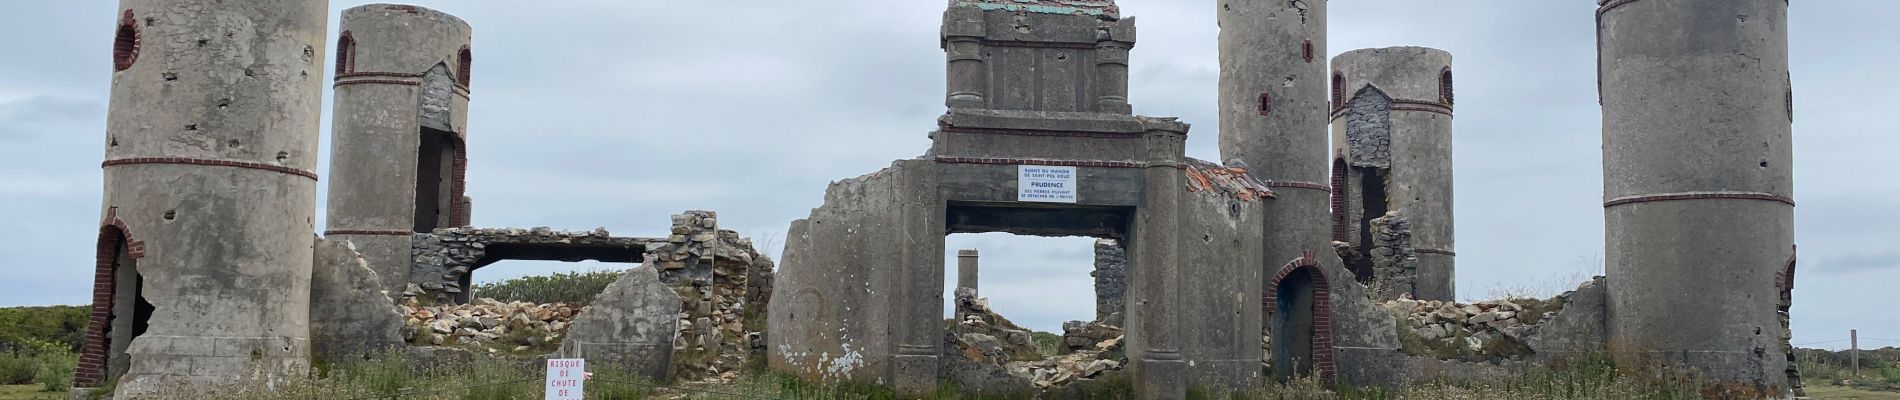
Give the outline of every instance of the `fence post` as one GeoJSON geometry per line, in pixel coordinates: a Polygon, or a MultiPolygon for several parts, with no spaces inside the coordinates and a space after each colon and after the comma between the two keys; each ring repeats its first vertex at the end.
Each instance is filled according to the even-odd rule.
{"type": "Polygon", "coordinates": [[[1853,376],[1858,379],[1860,375],[1859,352],[1857,330],[1850,330],[1850,350],[1853,376]]]}

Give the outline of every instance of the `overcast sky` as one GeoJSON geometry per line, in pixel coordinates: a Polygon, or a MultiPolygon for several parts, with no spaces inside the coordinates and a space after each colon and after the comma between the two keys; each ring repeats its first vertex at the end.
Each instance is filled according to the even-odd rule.
{"type": "MultiPolygon", "coordinates": [[[[519,1],[421,0],[413,2],[459,16],[475,26],[468,193],[476,200],[474,224],[487,227],[608,228],[620,236],[662,236],[672,214],[689,209],[718,210],[724,227],[780,245],[789,222],[819,205],[827,182],[862,175],[922,153],[943,103],[944,57],[937,43],[943,1],[902,0],[878,8],[847,0],[557,1],[531,7],[519,1]]],[[[1358,48],[1413,45],[1450,50],[1460,83],[1455,147],[1459,297],[1473,300],[1520,288],[1550,296],[1600,272],[1603,237],[1600,110],[1596,103],[1593,2],[1500,0],[1424,1],[1330,1],[1330,54],[1358,48]]],[[[1900,1],[1832,0],[1794,4],[1790,24],[1796,104],[1797,241],[1802,255],[1793,319],[1797,344],[1844,339],[1851,328],[1871,338],[1900,339],[1900,314],[1892,311],[1892,291],[1900,282],[1900,179],[1888,174],[1900,132],[1872,118],[1893,116],[1899,28],[1900,1]]],[[[86,303],[99,210],[110,45],[117,1],[108,0],[9,1],[0,22],[0,134],[0,306],[86,303]]],[[[1138,16],[1142,39],[1133,52],[1131,99],[1138,114],[1180,117],[1191,124],[1189,156],[1217,160],[1217,36],[1213,1],[1121,0],[1124,15],[1138,16]]],[[[947,250],[978,247],[983,253],[983,292],[1002,313],[1034,329],[1059,332],[1060,321],[1092,319],[1091,239],[985,235],[952,235],[947,250]]],[[[510,262],[477,272],[478,281],[602,265],[510,262]]],[[[332,39],[339,11],[364,2],[332,0],[332,39]]]]}

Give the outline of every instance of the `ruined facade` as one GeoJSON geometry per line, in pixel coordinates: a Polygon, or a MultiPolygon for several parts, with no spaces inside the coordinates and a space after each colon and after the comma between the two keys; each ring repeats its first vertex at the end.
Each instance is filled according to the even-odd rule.
{"type": "Polygon", "coordinates": [[[1127,356],[1138,393],[1151,398],[1180,397],[1190,385],[1237,388],[1259,375],[1256,302],[1230,294],[1258,292],[1263,202],[1272,196],[1265,183],[1237,169],[1186,159],[1183,147],[1188,126],[1172,119],[1131,116],[1126,96],[1127,53],[1135,41],[1134,20],[1120,18],[1112,1],[955,1],[945,13],[943,45],[948,57],[947,113],[939,119],[933,146],[922,159],[900,160],[881,172],[832,184],[823,205],[792,226],[778,283],[782,298],[772,303],[767,335],[771,366],[809,378],[892,384],[907,394],[932,391],[941,379],[961,378],[942,340],[943,238],[948,233],[1005,232],[1034,235],[1085,236],[1119,239],[1128,248],[1127,356]],[[1023,179],[1032,170],[1072,176],[1071,198],[1040,198],[1023,179]],[[1209,290],[1181,291],[1183,284],[1209,290]]]}
{"type": "Polygon", "coordinates": [[[335,52],[335,101],[332,126],[332,149],[325,237],[353,242],[380,275],[388,278],[386,290],[400,292],[410,272],[410,235],[468,225],[471,214],[466,189],[469,78],[472,60],[470,26],[459,18],[429,9],[407,5],[373,4],[344,10],[335,52]]]}
{"type": "Polygon", "coordinates": [[[1453,94],[1450,53],[1418,46],[1352,50],[1332,59],[1333,133],[1333,241],[1345,244],[1341,255],[1359,280],[1373,286],[1381,299],[1394,299],[1405,293],[1423,300],[1452,300],[1455,294],[1452,183],[1452,128],[1453,94]]]}
{"type": "Polygon", "coordinates": [[[677,214],[664,238],[615,237],[605,230],[473,229],[466,191],[470,26],[453,16],[415,6],[369,5],[345,10],[335,48],[325,46],[326,1],[122,0],[117,22],[93,308],[75,380],[83,388],[119,381],[115,394],[131,399],[167,386],[280,381],[307,376],[308,365],[402,349],[405,356],[444,359],[451,351],[403,341],[408,325],[444,325],[460,337],[487,338],[497,316],[437,313],[475,300],[470,275],[502,259],[643,263],[567,323],[559,352],[621,365],[657,379],[726,376],[753,357],[804,378],[889,384],[908,395],[929,392],[945,381],[978,392],[1033,390],[1056,396],[1095,379],[1126,377],[1140,398],[1166,399],[1306,376],[1349,385],[1384,386],[1507,375],[1568,357],[1607,351],[1638,374],[1691,367],[1722,397],[1774,397],[1800,390],[1787,342],[1793,273],[1791,114],[1785,3],[1771,0],[1599,0],[1608,275],[1550,300],[1453,303],[1451,152],[1452,77],[1448,52],[1412,47],[1348,51],[1327,67],[1325,1],[1219,0],[1221,164],[1185,157],[1186,122],[1134,115],[1128,98],[1129,54],[1136,41],[1135,23],[1110,0],[951,0],[939,43],[946,53],[946,106],[923,156],[829,186],[823,204],[790,227],[782,272],[708,211],[677,214]],[[977,253],[959,253],[956,322],[943,323],[944,235],[981,232],[1096,237],[1096,320],[1065,323],[1063,361],[1012,363],[1034,351],[1029,333],[988,309],[977,295],[977,253]],[[337,96],[326,237],[313,237],[321,75],[333,66],[337,96]]]}
{"type": "Polygon", "coordinates": [[[1778,353],[1781,325],[1777,319],[1777,278],[1793,254],[1792,95],[1789,64],[1786,0],[1693,0],[1659,1],[1602,0],[1597,11],[1603,132],[1609,347],[1620,365],[1647,367],[1689,366],[1707,375],[1713,392],[1736,397],[1778,396],[1789,388],[1783,355],[1778,353]]]}
{"type": "Polygon", "coordinates": [[[123,0],[118,7],[110,104],[104,150],[104,188],[93,311],[74,383],[87,388],[117,378],[120,392],[134,395],[170,385],[244,381],[273,382],[304,375],[309,366],[309,301],[316,188],[316,165],[328,1],[269,0],[242,2],[180,0],[123,0]]]}

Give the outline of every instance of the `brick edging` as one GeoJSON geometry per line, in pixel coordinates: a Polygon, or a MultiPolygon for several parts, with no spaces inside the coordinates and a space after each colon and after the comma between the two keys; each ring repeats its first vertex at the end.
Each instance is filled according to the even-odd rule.
{"type": "Polygon", "coordinates": [[[939,163],[964,164],[1009,165],[1069,166],[1080,167],[1115,168],[1145,168],[1153,165],[1142,163],[1111,161],[1059,160],[1035,159],[994,158],[952,157],[938,156],[933,159],[939,163]]]}
{"type": "Polygon", "coordinates": [[[1795,201],[1788,197],[1769,193],[1755,192],[1688,192],[1684,193],[1676,193],[1622,197],[1610,200],[1605,203],[1603,207],[1608,208],[1625,205],[1652,202],[1722,199],[1729,200],[1748,200],[1771,201],[1786,204],[1792,207],[1796,205],[1795,201]]]}
{"type": "Polygon", "coordinates": [[[1037,130],[988,128],[966,128],[945,126],[939,128],[938,132],[953,133],[990,134],[1016,136],[1047,137],[1076,137],[1122,139],[1139,139],[1144,138],[1140,132],[1132,133],[1091,132],[1073,131],[1037,130]]]}
{"type": "Polygon", "coordinates": [[[1333,188],[1329,185],[1311,182],[1268,180],[1266,185],[1271,188],[1288,188],[1305,189],[1323,191],[1331,193],[1333,188]]]}
{"type": "Polygon", "coordinates": [[[401,80],[379,79],[353,79],[351,80],[340,80],[334,83],[332,87],[339,87],[351,85],[366,84],[381,84],[411,86],[420,86],[422,82],[401,80]]]}
{"type": "Polygon", "coordinates": [[[1314,367],[1325,382],[1333,382],[1336,375],[1332,341],[1330,291],[1330,279],[1321,266],[1315,252],[1307,251],[1301,257],[1286,264],[1274,275],[1262,292],[1262,300],[1263,316],[1272,314],[1277,305],[1277,289],[1282,280],[1296,270],[1304,268],[1311,269],[1314,276],[1312,315],[1313,320],[1312,347],[1314,367]]]}
{"type": "Polygon", "coordinates": [[[411,236],[416,234],[415,232],[404,230],[328,230],[324,231],[324,236],[341,235],[365,235],[388,236],[411,236]]]}
{"type": "Polygon", "coordinates": [[[319,176],[315,172],[277,165],[240,161],[207,159],[180,157],[139,157],[107,160],[102,163],[102,168],[127,165],[152,164],[172,164],[187,165],[220,166],[269,171],[304,177],[313,180],[319,180],[319,176]]]}
{"type": "MultiPolygon", "coordinates": [[[[1404,111],[1427,112],[1450,116],[1454,116],[1454,109],[1452,105],[1434,101],[1403,99],[1390,99],[1388,111],[1404,111]]],[[[1346,116],[1350,110],[1347,106],[1335,107],[1329,118],[1335,120],[1346,116]]]]}

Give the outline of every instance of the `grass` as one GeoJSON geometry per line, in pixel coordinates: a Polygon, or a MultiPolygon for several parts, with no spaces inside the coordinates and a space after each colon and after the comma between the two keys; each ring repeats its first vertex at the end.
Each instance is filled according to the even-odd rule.
{"type": "Polygon", "coordinates": [[[0,400],[63,400],[67,396],[62,392],[46,392],[38,385],[0,385],[0,400]]]}
{"type": "Polygon", "coordinates": [[[1856,399],[1879,400],[1900,400],[1900,392],[1889,392],[1873,391],[1833,385],[1810,384],[1806,388],[1808,397],[1814,399],[1856,399]]]}

